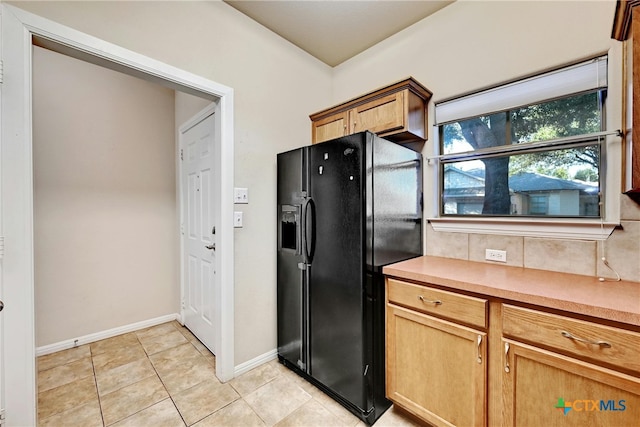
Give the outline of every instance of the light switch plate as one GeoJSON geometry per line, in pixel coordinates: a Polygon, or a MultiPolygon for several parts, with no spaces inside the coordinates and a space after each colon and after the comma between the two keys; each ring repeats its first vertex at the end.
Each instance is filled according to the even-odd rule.
{"type": "Polygon", "coordinates": [[[249,203],[248,198],[248,189],[246,188],[234,188],[234,203],[239,204],[247,204],[249,203]]]}
{"type": "Polygon", "coordinates": [[[239,228],[243,227],[243,212],[235,211],[233,221],[234,219],[234,228],[239,228]]]}

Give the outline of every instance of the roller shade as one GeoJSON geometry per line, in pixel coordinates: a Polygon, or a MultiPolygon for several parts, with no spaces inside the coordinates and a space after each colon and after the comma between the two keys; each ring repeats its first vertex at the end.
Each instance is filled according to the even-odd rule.
{"type": "Polygon", "coordinates": [[[568,67],[480,92],[443,102],[435,104],[435,121],[437,125],[506,110],[586,91],[607,87],[607,56],[603,56],[568,67]]]}

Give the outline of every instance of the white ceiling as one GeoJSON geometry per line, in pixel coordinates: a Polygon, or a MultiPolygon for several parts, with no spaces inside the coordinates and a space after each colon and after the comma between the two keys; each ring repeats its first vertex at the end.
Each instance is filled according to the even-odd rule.
{"type": "Polygon", "coordinates": [[[257,0],[223,0],[228,4],[289,41],[330,66],[336,66],[379,42],[452,3],[454,1],[416,0],[287,0],[279,1],[257,0]]]}

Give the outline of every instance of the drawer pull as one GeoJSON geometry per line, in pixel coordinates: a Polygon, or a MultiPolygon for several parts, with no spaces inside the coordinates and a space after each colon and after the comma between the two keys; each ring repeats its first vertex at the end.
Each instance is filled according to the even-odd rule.
{"type": "Polygon", "coordinates": [[[442,301],[438,300],[428,300],[423,297],[424,296],[418,296],[418,299],[424,303],[427,304],[441,305],[442,303],[442,301]]]}
{"type": "Polygon", "coordinates": [[[561,335],[566,338],[584,343],[593,345],[597,345],[601,347],[607,348],[611,348],[611,344],[605,341],[594,341],[585,339],[578,337],[577,337],[566,331],[561,331],[561,335]]]}
{"type": "Polygon", "coordinates": [[[508,359],[509,347],[510,347],[508,342],[506,342],[505,345],[505,366],[504,368],[505,372],[509,373],[510,372],[509,357],[508,359]]]}
{"type": "Polygon", "coordinates": [[[477,363],[481,364],[482,362],[481,346],[482,340],[482,336],[480,335],[478,335],[477,340],[477,363]]]}

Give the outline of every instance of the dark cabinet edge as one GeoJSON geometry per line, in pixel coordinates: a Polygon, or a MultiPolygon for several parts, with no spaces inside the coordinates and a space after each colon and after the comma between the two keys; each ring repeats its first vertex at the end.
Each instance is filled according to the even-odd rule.
{"type": "Polygon", "coordinates": [[[617,1],[612,29],[611,38],[621,41],[626,40],[629,36],[629,32],[631,25],[632,12],[633,8],[640,5],[640,0],[632,0],[628,1],[617,1]]]}

